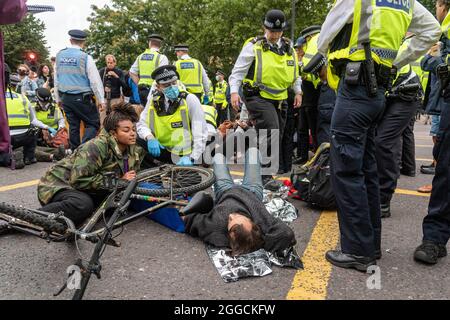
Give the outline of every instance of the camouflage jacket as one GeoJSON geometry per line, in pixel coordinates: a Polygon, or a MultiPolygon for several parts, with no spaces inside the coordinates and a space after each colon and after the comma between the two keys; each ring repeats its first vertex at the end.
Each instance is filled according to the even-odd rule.
{"type": "MultiPolygon", "coordinates": [[[[71,156],[60,161],[46,172],[38,184],[38,199],[43,205],[48,204],[56,193],[62,190],[75,190],[84,191],[88,193],[95,193],[104,191],[103,174],[107,172],[115,172],[119,178],[125,174],[124,165],[124,157],[115,140],[110,134],[103,130],[98,137],[79,147],[71,156]]],[[[128,147],[128,171],[138,171],[145,154],[145,151],[140,147],[136,145],[128,147]]]]}

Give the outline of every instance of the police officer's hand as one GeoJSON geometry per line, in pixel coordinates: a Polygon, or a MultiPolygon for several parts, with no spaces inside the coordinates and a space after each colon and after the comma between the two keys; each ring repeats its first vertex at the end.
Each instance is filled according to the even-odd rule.
{"type": "Polygon", "coordinates": [[[147,141],[147,143],[148,151],[151,156],[158,158],[161,154],[161,149],[165,149],[164,148],[157,139],[151,139],[147,141]]]}
{"type": "Polygon", "coordinates": [[[241,100],[239,94],[237,93],[231,93],[231,102],[233,109],[237,112],[239,111],[240,107],[241,100]]]}
{"type": "Polygon", "coordinates": [[[53,128],[49,127],[47,129],[51,135],[52,137],[56,136],[57,132],[58,131],[53,128]]]}
{"type": "Polygon", "coordinates": [[[177,164],[177,166],[182,166],[189,167],[193,166],[193,163],[189,156],[183,156],[179,161],[177,164]]]}
{"type": "Polygon", "coordinates": [[[301,93],[297,93],[299,94],[296,94],[294,102],[294,108],[296,109],[301,107],[302,103],[302,99],[303,97],[301,93]]]}

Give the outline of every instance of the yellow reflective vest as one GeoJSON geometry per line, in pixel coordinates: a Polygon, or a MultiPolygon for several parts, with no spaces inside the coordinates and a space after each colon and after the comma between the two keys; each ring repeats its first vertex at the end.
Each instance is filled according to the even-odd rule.
{"type": "Polygon", "coordinates": [[[387,0],[355,0],[352,30],[348,47],[334,51],[329,53],[328,57],[329,63],[328,77],[329,85],[336,90],[339,80],[338,76],[332,66],[334,60],[340,60],[347,59],[353,61],[361,61],[365,60],[364,43],[370,42],[372,53],[372,57],[376,63],[390,68],[398,53],[399,48],[412,20],[414,0],[397,1],[387,0]]]}
{"type": "Polygon", "coordinates": [[[179,106],[176,111],[172,114],[159,115],[154,105],[154,101],[151,100],[147,118],[147,124],[156,139],[171,153],[181,156],[192,154],[192,136],[190,120],[188,106],[186,100],[182,99],[179,106]]]}
{"type": "Polygon", "coordinates": [[[205,114],[205,118],[206,122],[210,124],[215,128],[217,128],[217,118],[218,114],[216,108],[212,106],[206,105],[202,105],[203,110],[205,114]]]}
{"type": "Polygon", "coordinates": [[[138,59],[139,63],[139,75],[140,79],[138,85],[146,85],[151,86],[154,81],[151,76],[154,70],[160,66],[161,53],[147,49],[144,53],[140,55],[138,59]]]}
{"type": "Polygon", "coordinates": [[[279,101],[287,99],[288,94],[287,90],[294,83],[298,76],[298,60],[293,48],[290,46],[288,51],[282,55],[276,53],[267,48],[267,40],[264,38],[255,42],[253,47],[255,58],[255,68],[253,75],[249,75],[244,79],[244,83],[249,83],[251,86],[259,88],[261,97],[268,99],[279,101]]]}
{"type": "Polygon", "coordinates": [[[222,105],[222,109],[225,109],[227,106],[226,93],[228,86],[227,82],[225,81],[221,82],[217,82],[215,88],[214,98],[214,102],[217,106],[218,104],[222,105]]]}
{"type": "Polygon", "coordinates": [[[200,61],[195,59],[191,58],[190,59],[180,60],[176,61],[175,65],[180,76],[180,79],[186,88],[188,92],[195,94],[199,94],[204,92],[204,89],[202,81],[203,67],[200,61]]]}
{"type": "Polygon", "coordinates": [[[29,110],[28,108],[29,102],[27,98],[20,95],[13,91],[7,91],[5,95],[6,97],[6,105],[8,117],[8,125],[10,129],[25,129],[30,127],[31,123],[29,110]],[[23,100],[26,100],[24,105],[23,100]]]}
{"type": "MultiPolygon", "coordinates": [[[[320,35],[319,33],[314,35],[307,41],[307,42],[304,46],[305,55],[304,56],[302,60],[303,64],[303,66],[306,66],[317,53],[318,51],[318,39],[320,35]]],[[[314,75],[307,73],[302,73],[302,76],[303,80],[308,81],[313,83],[316,90],[321,81],[320,78],[319,78],[314,75]]]]}
{"type": "Polygon", "coordinates": [[[52,111],[51,109],[50,109],[46,111],[37,111],[35,108],[36,118],[49,127],[53,128],[54,129],[58,129],[58,124],[59,120],[63,118],[62,112],[58,109],[60,108],[55,108],[53,112],[52,111]]]}

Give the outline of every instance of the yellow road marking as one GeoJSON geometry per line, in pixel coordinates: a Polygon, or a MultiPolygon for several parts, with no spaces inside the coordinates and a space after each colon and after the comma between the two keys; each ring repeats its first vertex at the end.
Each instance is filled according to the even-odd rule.
{"type": "Polygon", "coordinates": [[[39,182],[39,180],[30,180],[32,181],[28,181],[21,183],[0,187],[0,192],[3,192],[17,189],[34,186],[38,184],[39,182]]]}
{"type": "Polygon", "coordinates": [[[325,300],[327,297],[327,290],[329,281],[331,276],[332,266],[325,258],[325,255],[328,250],[332,250],[337,247],[339,238],[339,226],[336,212],[323,211],[314,229],[308,245],[302,257],[305,269],[298,271],[294,278],[291,288],[287,295],[287,300],[325,300]]]}
{"type": "Polygon", "coordinates": [[[430,194],[418,193],[420,192],[410,190],[400,189],[396,189],[395,193],[398,194],[403,195],[407,195],[423,197],[430,197],[430,194]]]}
{"type": "Polygon", "coordinates": [[[431,145],[416,145],[416,147],[423,148],[432,148],[435,146],[431,145]]]}

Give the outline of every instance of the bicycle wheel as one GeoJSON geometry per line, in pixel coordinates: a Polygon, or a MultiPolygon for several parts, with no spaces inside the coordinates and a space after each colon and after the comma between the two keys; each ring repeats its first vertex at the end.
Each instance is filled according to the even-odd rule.
{"type": "Polygon", "coordinates": [[[135,193],[143,195],[159,197],[169,196],[171,193],[171,185],[173,189],[173,194],[179,194],[183,193],[191,195],[208,188],[214,183],[215,179],[214,173],[208,169],[200,167],[181,167],[168,165],[158,168],[146,170],[138,174],[138,181],[150,183],[158,187],[154,189],[143,188],[141,187],[136,188],[135,193]]]}
{"type": "Polygon", "coordinates": [[[0,213],[8,216],[13,217],[31,224],[43,228],[47,232],[53,232],[62,235],[65,233],[68,227],[64,224],[53,219],[45,217],[33,212],[28,209],[21,207],[19,207],[2,202],[0,205],[0,213]]]}

